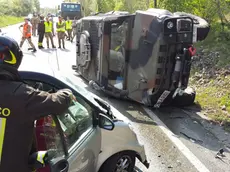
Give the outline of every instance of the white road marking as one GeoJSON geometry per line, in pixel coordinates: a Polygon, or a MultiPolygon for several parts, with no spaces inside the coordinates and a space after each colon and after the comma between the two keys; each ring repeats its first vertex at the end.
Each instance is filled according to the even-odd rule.
{"type": "Polygon", "coordinates": [[[149,109],[145,107],[142,108],[146,111],[146,112],[157,124],[161,129],[168,137],[177,147],[184,155],[195,167],[199,172],[210,172],[206,167],[191,151],[175,136],[161,120],[149,109]]]}

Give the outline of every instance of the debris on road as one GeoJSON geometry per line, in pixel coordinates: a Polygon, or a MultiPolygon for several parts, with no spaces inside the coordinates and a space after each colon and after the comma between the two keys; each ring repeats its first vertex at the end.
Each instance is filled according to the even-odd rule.
{"type": "Polygon", "coordinates": [[[223,148],[219,150],[215,157],[216,158],[223,159],[221,158],[226,156],[222,153],[224,153],[224,149],[223,148]]]}

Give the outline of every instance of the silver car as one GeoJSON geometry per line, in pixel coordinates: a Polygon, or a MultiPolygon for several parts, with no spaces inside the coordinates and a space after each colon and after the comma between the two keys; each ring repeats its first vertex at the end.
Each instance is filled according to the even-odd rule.
{"type": "Polygon", "coordinates": [[[47,72],[43,73],[28,71],[20,71],[20,75],[25,82],[32,86],[46,91],[53,92],[59,89],[68,88],[72,90],[77,100],[74,105],[71,105],[66,113],[57,117],[51,115],[43,119],[37,121],[35,126],[37,145],[36,147],[37,151],[47,150],[52,152],[51,166],[36,170],[39,172],[45,172],[51,167],[54,171],[85,172],[133,172],[137,157],[148,169],[148,163],[146,157],[144,148],[138,141],[137,137],[130,124],[119,119],[118,117],[123,115],[121,114],[105,102],[82,87],[81,87],[79,82],[73,79],[75,77],[67,77],[58,72],[47,72]]]}

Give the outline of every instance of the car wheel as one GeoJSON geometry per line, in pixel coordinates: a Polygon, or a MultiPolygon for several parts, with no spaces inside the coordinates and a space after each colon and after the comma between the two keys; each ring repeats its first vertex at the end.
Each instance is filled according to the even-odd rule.
{"type": "Polygon", "coordinates": [[[125,152],[121,152],[114,155],[107,160],[106,161],[102,166],[100,170],[100,172],[132,172],[134,171],[135,163],[135,153],[130,151],[123,151],[125,152]]]}

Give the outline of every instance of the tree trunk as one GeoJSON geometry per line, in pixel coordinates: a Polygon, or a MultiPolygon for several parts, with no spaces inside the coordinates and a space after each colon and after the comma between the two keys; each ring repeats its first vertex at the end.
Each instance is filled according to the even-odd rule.
{"type": "Polygon", "coordinates": [[[154,0],[154,8],[157,8],[157,0],[154,0]]]}

